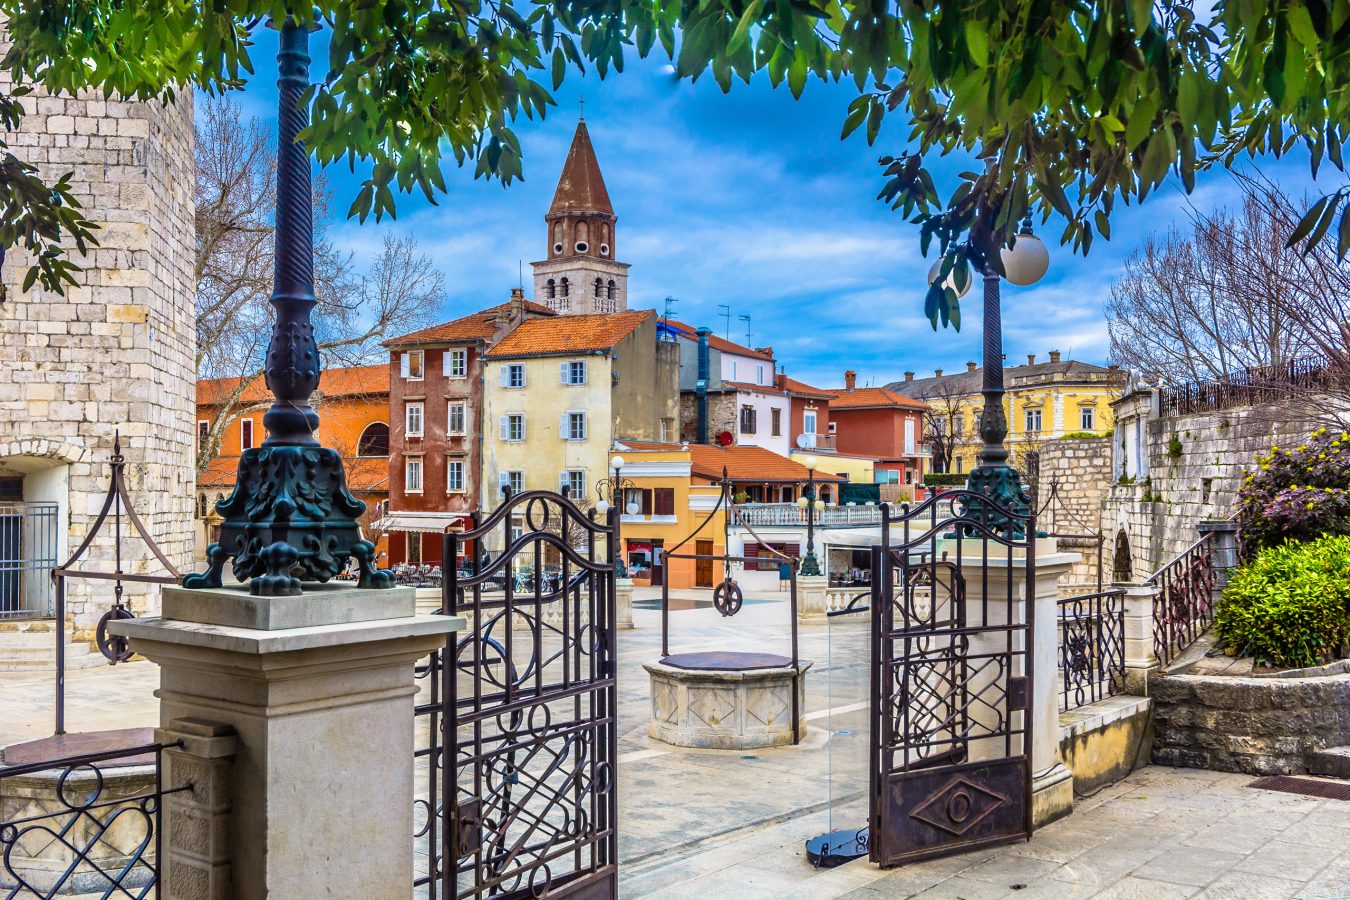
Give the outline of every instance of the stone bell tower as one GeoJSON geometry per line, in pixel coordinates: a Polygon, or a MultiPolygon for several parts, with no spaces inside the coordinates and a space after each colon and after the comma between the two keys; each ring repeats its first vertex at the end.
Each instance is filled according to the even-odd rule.
{"type": "Polygon", "coordinates": [[[534,299],[563,314],[584,314],[617,312],[627,310],[627,263],[615,262],[617,217],[614,213],[583,118],[578,124],[546,219],[548,244],[547,259],[533,263],[535,288],[534,299]]]}

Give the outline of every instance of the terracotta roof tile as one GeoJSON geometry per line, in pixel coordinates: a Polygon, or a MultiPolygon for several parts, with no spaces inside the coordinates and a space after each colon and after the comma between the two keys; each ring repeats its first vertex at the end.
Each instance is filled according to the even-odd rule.
{"type": "MultiPolygon", "coordinates": [[[[377,365],[352,367],[339,367],[323,370],[318,393],[325,397],[366,396],[388,395],[390,388],[390,366],[386,363],[377,365]]],[[[200,407],[218,406],[226,402],[231,394],[237,389],[241,379],[236,378],[198,380],[196,388],[196,404],[200,407]]],[[[273,398],[262,377],[253,380],[245,389],[239,400],[244,403],[270,403],[273,398]]]]}
{"type": "Polygon", "coordinates": [[[610,349],[655,315],[653,309],[604,314],[574,315],[527,320],[517,327],[494,347],[485,357],[490,359],[575,353],[610,349]]]}
{"type": "MultiPolygon", "coordinates": [[[[470,342],[487,340],[495,333],[498,327],[496,320],[499,314],[509,310],[510,302],[483,309],[457,319],[394,338],[384,343],[385,347],[396,347],[428,344],[470,342]]],[[[556,315],[555,311],[532,301],[524,301],[524,307],[529,312],[551,316],[556,315]]]]}
{"type": "Polygon", "coordinates": [[[785,390],[774,386],[762,385],[745,382],[727,381],[722,381],[723,387],[729,387],[738,391],[750,391],[778,395],[785,395],[785,390]]]}
{"type": "MultiPolygon", "coordinates": [[[[692,473],[700,477],[721,479],[724,467],[731,480],[737,482],[792,483],[805,482],[809,476],[809,470],[800,463],[761,447],[736,445],[725,447],[706,444],[691,444],[689,448],[692,462],[692,473]]],[[[844,478],[816,471],[816,480],[824,482],[843,482],[844,478]]]]}
{"type": "Polygon", "coordinates": [[[791,378],[780,373],[777,377],[778,386],[791,395],[819,399],[830,400],[834,397],[836,392],[828,389],[819,388],[791,378]]]}
{"type": "MultiPolygon", "coordinates": [[[[772,355],[733,342],[720,337],[715,334],[709,334],[709,346],[720,351],[772,361],[772,355]]],[[[686,323],[676,320],[667,318],[662,320],[663,323],[680,333],[683,338],[697,342],[696,328],[686,323]]]]}
{"type": "Polygon", "coordinates": [[[927,405],[883,387],[865,387],[852,390],[834,390],[830,392],[834,397],[829,401],[831,410],[866,408],[899,407],[917,409],[925,409],[927,405]]]}

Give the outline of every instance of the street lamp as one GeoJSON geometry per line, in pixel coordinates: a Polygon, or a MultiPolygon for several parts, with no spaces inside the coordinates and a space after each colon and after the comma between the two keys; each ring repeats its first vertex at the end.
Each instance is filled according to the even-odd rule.
{"type": "Polygon", "coordinates": [[[632,483],[622,478],[620,474],[626,462],[621,455],[615,454],[609,462],[614,474],[612,478],[602,479],[597,485],[597,492],[600,498],[596,505],[597,511],[602,515],[606,515],[612,505],[616,508],[614,541],[617,548],[615,566],[615,574],[617,578],[626,578],[628,574],[624,557],[624,551],[620,536],[620,523],[622,514],[636,515],[641,511],[641,507],[634,499],[625,503],[625,493],[635,487],[632,483]]]}
{"type": "Polygon", "coordinates": [[[817,498],[816,494],[814,473],[818,460],[813,456],[808,456],[802,461],[808,467],[808,480],[806,489],[797,501],[797,505],[806,511],[808,531],[807,538],[807,551],[801,562],[800,574],[804,576],[818,576],[822,573],[814,551],[814,521],[816,512],[823,509],[825,505],[823,500],[817,498]]]}
{"type": "MultiPolygon", "coordinates": [[[[1008,431],[1003,405],[1004,383],[1001,318],[1000,275],[987,263],[984,270],[983,408],[979,429],[984,445],[977,457],[977,466],[969,473],[967,490],[989,496],[994,502],[1018,515],[1029,515],[1029,500],[1016,469],[1007,463],[1009,452],[1004,444],[1008,431]]],[[[1024,219],[1013,247],[1001,250],[1002,265],[1010,283],[1027,287],[1041,280],[1048,268],[1048,253],[1043,242],[1033,235],[1030,215],[1024,219]]],[[[1001,516],[991,509],[981,512],[979,501],[970,499],[966,511],[996,527],[1014,524],[999,522],[1001,516]]]]}

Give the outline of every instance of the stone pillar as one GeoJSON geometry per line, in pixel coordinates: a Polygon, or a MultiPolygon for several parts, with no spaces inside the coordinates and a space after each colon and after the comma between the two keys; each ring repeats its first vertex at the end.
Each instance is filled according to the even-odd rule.
{"type": "Polygon", "coordinates": [[[1153,607],[1156,588],[1150,584],[1114,585],[1124,589],[1124,622],[1125,688],[1127,693],[1147,697],[1149,675],[1158,668],[1159,663],[1155,654],[1153,626],[1153,607]]]}
{"type": "MultiPolygon", "coordinates": [[[[1042,552],[1037,555],[1033,592],[1034,618],[1029,655],[1034,667],[1028,710],[1031,739],[1032,809],[1033,827],[1040,827],[1073,811],[1072,775],[1061,758],[1057,671],[1058,651],[1058,580],[1081,558],[1077,553],[1042,552]]],[[[982,572],[981,559],[974,554],[963,557],[960,563],[967,587],[966,601],[968,627],[1007,625],[1007,593],[1010,578],[1014,598],[1026,597],[1024,564],[1015,560],[1010,568],[991,557],[988,572],[982,572]],[[979,621],[979,612],[983,607],[985,584],[990,596],[988,621],[979,621]]],[[[1003,652],[1005,637],[1001,630],[970,636],[970,654],[1003,652]]],[[[978,740],[971,743],[971,759],[996,758],[1003,756],[1003,738],[990,739],[987,749],[978,740]]],[[[1014,607],[1018,616],[1026,614],[1020,601],[1014,607]]],[[[977,691],[983,684],[972,681],[970,691],[977,691]]],[[[1013,675],[1025,674],[1014,670],[1013,675]]]]}
{"type": "Polygon", "coordinates": [[[168,900],[229,900],[232,896],[229,844],[232,803],[231,766],[237,750],[237,738],[232,726],[194,718],[181,718],[155,731],[155,740],[166,745],[181,741],[184,746],[165,750],[163,785],[166,791],[189,785],[190,790],[164,796],[162,824],[163,833],[160,895],[168,900]]]}
{"type": "Polygon", "coordinates": [[[1197,531],[1202,537],[1207,534],[1212,534],[1211,541],[1212,546],[1211,565],[1214,575],[1214,586],[1216,595],[1227,585],[1231,571],[1239,565],[1237,544],[1238,528],[1236,521],[1226,520],[1203,520],[1196,525],[1197,531]]]}
{"type": "Polygon", "coordinates": [[[800,576],[796,578],[797,588],[797,606],[798,622],[805,624],[825,624],[828,620],[827,588],[828,580],[827,576],[800,576]]]}
{"type": "Polygon", "coordinates": [[[634,581],[630,578],[615,578],[616,608],[615,628],[621,630],[634,628],[632,598],[633,600],[634,581]]]}
{"type": "MultiPolygon", "coordinates": [[[[251,900],[273,897],[404,897],[412,895],[413,845],[412,841],[415,663],[465,624],[459,616],[415,615],[415,590],[408,588],[375,591],[328,585],[297,597],[252,597],[242,588],[164,591],[165,618],[115,622],[111,630],[129,638],[131,648],[161,667],[161,724],[171,731],[180,720],[195,719],[233,727],[238,736],[228,820],[231,896],[251,900]]],[[[166,881],[197,876],[199,865],[166,871],[166,881]]]]}

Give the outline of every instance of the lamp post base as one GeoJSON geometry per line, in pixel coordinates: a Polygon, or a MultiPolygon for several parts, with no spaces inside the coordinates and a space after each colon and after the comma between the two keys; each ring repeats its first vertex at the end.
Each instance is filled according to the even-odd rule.
{"type": "Polygon", "coordinates": [[[808,553],[801,561],[798,573],[802,576],[820,576],[822,573],[820,569],[819,563],[814,553],[808,553]]]}
{"type": "Polygon", "coordinates": [[[1030,513],[1029,498],[1022,484],[1018,470],[1007,464],[979,465],[969,473],[967,490],[989,498],[993,504],[986,503],[980,498],[969,497],[965,501],[963,515],[988,524],[993,530],[1012,531],[1014,536],[1021,537],[1026,523],[1016,521],[1010,522],[1005,510],[1017,516],[1027,517],[1030,513]]]}
{"type": "Polygon", "coordinates": [[[362,538],[357,519],[365,510],[365,503],[354,498],[347,490],[341,456],[334,449],[315,446],[280,445],[249,449],[241,457],[235,489],[216,509],[223,518],[219,541],[207,548],[208,571],[187,576],[182,586],[195,589],[221,587],[224,563],[231,558],[236,579],[250,582],[250,594],[261,596],[300,595],[303,581],[326,582],[341,572],[350,558],[355,557],[360,567],[359,588],[393,588],[393,573],[375,568],[374,545],[362,538]]]}

